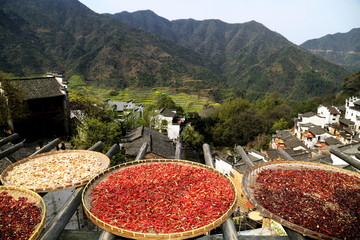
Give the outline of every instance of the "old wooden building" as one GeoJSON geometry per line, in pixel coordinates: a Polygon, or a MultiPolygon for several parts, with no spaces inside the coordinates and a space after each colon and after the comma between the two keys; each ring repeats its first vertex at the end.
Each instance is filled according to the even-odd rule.
{"type": "Polygon", "coordinates": [[[31,140],[37,140],[42,138],[68,136],[68,129],[69,109],[67,84],[62,75],[49,75],[46,77],[20,79],[11,79],[18,87],[22,89],[29,112],[28,116],[24,119],[18,122],[13,122],[13,130],[15,131],[25,138],[31,140]]]}

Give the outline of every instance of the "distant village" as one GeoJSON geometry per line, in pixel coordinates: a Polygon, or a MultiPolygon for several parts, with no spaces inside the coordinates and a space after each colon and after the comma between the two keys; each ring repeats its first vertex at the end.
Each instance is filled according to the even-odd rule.
{"type": "MultiPolygon", "coordinates": [[[[329,148],[335,146],[340,150],[353,157],[360,143],[360,98],[352,97],[347,99],[343,106],[319,106],[316,113],[311,112],[300,114],[294,120],[295,124],[291,130],[281,130],[272,136],[271,149],[262,151],[248,150],[248,154],[252,157],[265,162],[290,158],[294,160],[326,162],[335,165],[347,165],[344,161],[330,154],[329,148]]],[[[65,80],[64,76],[60,74],[49,73],[44,77],[13,80],[24,89],[24,94],[31,112],[35,113],[24,122],[16,126],[10,125],[25,138],[29,138],[33,136],[44,137],[50,137],[68,136],[71,123],[79,115],[78,110],[69,111],[68,84],[65,80]]],[[[157,109],[153,129],[142,126],[125,135],[122,145],[126,149],[127,157],[132,158],[136,155],[136,151],[144,141],[151,141],[149,152],[149,157],[174,158],[175,154],[174,144],[178,141],[186,119],[176,115],[176,111],[168,109],[157,109]]],[[[136,104],[134,100],[122,101],[116,101],[106,100],[110,107],[117,111],[120,121],[125,121],[130,118],[143,118],[143,104],[136,104]]],[[[238,165],[236,157],[229,155],[218,153],[224,159],[231,159],[231,165],[238,165]]]]}

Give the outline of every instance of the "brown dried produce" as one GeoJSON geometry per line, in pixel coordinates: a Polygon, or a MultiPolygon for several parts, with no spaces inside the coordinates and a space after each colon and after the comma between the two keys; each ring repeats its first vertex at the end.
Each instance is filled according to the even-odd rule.
{"type": "Polygon", "coordinates": [[[349,239],[360,238],[360,178],[345,173],[331,172],[323,170],[303,169],[299,170],[293,169],[279,169],[275,170],[269,169],[260,171],[256,180],[258,186],[255,190],[254,194],[256,201],[269,211],[292,223],[317,232],[342,239],[349,239]]]}

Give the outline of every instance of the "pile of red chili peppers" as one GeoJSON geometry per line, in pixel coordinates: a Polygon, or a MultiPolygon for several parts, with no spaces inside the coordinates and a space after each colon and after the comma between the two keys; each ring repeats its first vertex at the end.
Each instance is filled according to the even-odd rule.
{"type": "Polygon", "coordinates": [[[271,212],[290,222],[311,230],[341,239],[349,239],[360,238],[360,178],[343,173],[330,172],[323,170],[300,169],[298,170],[279,170],[263,170],[259,173],[256,181],[259,185],[254,192],[255,198],[261,205],[271,212]]]}
{"type": "Polygon", "coordinates": [[[209,170],[194,166],[172,163],[155,163],[153,164],[145,164],[129,167],[111,175],[107,180],[102,182],[95,187],[92,192],[91,211],[98,218],[111,225],[124,229],[137,232],[152,233],[169,233],[186,231],[198,228],[211,223],[222,216],[231,206],[235,198],[234,190],[230,182],[215,172],[209,170]]]}
{"type": "Polygon", "coordinates": [[[26,197],[19,197],[17,201],[5,191],[0,192],[0,239],[18,239],[20,240],[25,239],[29,239],[34,232],[36,227],[41,221],[41,209],[33,203],[28,203],[26,197]]]}

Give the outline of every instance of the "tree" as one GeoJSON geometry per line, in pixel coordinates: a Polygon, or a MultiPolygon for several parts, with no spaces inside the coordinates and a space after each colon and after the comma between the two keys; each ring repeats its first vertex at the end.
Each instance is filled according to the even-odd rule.
{"type": "MultiPolygon", "coordinates": [[[[116,143],[120,142],[125,130],[122,122],[117,120],[117,114],[108,107],[108,105],[88,96],[88,97],[82,99],[80,98],[73,98],[71,106],[72,110],[77,110],[78,124],[77,124],[75,133],[72,137],[71,141],[75,148],[86,149],[90,147],[99,141],[103,142],[103,151],[104,153],[116,143]]],[[[120,152],[111,159],[111,165],[115,165],[124,161],[125,157],[124,152],[120,152]]]]}
{"type": "Polygon", "coordinates": [[[176,110],[178,116],[182,116],[184,115],[184,111],[182,107],[175,104],[175,103],[172,98],[166,95],[167,94],[162,94],[159,98],[156,104],[155,105],[155,109],[160,109],[165,108],[171,110],[176,110]]]}
{"type": "Polygon", "coordinates": [[[182,140],[183,141],[187,143],[196,149],[202,148],[201,147],[204,142],[204,137],[192,127],[190,126],[186,126],[181,136],[182,140]]]}
{"type": "Polygon", "coordinates": [[[215,145],[222,146],[227,146],[231,147],[236,144],[241,145],[245,145],[250,142],[254,140],[256,136],[263,133],[266,129],[265,124],[265,120],[255,107],[247,100],[240,98],[234,98],[236,99],[229,98],[224,103],[212,117],[215,123],[211,128],[212,140],[215,145]]]}
{"type": "Polygon", "coordinates": [[[276,121],[273,125],[271,129],[271,133],[276,133],[277,129],[278,130],[288,129],[290,126],[288,122],[283,118],[279,119],[281,120],[276,121]]]}
{"type": "Polygon", "coordinates": [[[298,113],[315,112],[317,111],[318,106],[322,103],[322,99],[319,97],[314,97],[316,98],[311,98],[305,101],[298,103],[292,107],[291,117],[297,117],[298,115],[298,113]]]}
{"type": "Polygon", "coordinates": [[[360,90],[360,71],[357,72],[345,78],[343,82],[343,88],[346,92],[347,91],[352,94],[358,93],[360,90]]]}
{"type": "Polygon", "coordinates": [[[157,110],[165,108],[171,110],[176,110],[176,115],[178,116],[182,116],[184,115],[184,111],[182,107],[176,105],[172,98],[164,94],[162,95],[161,95],[156,103],[148,106],[144,109],[144,117],[143,115],[144,121],[144,125],[152,129],[159,130],[161,130],[161,128],[164,123],[160,121],[161,120],[157,117],[158,115],[159,114],[154,111],[157,110]]]}

